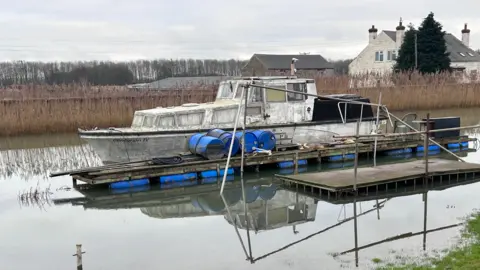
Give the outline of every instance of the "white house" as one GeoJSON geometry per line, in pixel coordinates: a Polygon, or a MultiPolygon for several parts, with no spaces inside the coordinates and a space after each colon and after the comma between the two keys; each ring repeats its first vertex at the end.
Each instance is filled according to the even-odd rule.
{"type": "MultiPolygon", "coordinates": [[[[399,49],[403,41],[405,33],[405,29],[401,20],[395,31],[384,30],[377,36],[378,31],[373,25],[369,30],[369,42],[365,49],[361,51],[359,55],[349,64],[349,74],[352,75],[373,72],[382,74],[391,72],[399,49]]],[[[462,39],[461,41],[453,35],[449,33],[445,34],[445,38],[447,50],[450,54],[451,64],[452,68],[469,72],[478,72],[480,69],[480,54],[476,52],[469,47],[470,31],[465,23],[464,29],[462,29],[462,39]]]]}

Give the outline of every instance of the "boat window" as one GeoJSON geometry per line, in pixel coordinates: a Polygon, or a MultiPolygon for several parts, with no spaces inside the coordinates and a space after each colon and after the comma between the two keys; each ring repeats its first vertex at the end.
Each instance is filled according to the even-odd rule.
{"type": "Polygon", "coordinates": [[[238,87],[236,91],[235,98],[236,99],[242,98],[241,97],[242,93],[244,90],[245,89],[243,85],[242,85],[238,87]]]}
{"type": "Polygon", "coordinates": [[[249,90],[250,93],[251,91],[250,97],[250,101],[253,102],[263,102],[263,88],[257,87],[256,87],[252,85],[249,90]]]}
{"type": "Polygon", "coordinates": [[[132,127],[134,128],[141,127],[143,120],[143,115],[137,115],[139,114],[135,115],[134,114],[134,118],[132,123],[132,127]]]}
{"type": "Polygon", "coordinates": [[[154,117],[156,116],[150,115],[146,115],[145,117],[144,115],[144,120],[142,126],[145,127],[152,127],[154,121],[154,117]]]}
{"type": "Polygon", "coordinates": [[[200,125],[202,124],[204,116],[204,111],[199,111],[201,112],[194,112],[182,114],[177,114],[178,125],[181,126],[200,125]]]}
{"type": "Polygon", "coordinates": [[[164,116],[158,116],[156,120],[155,126],[158,127],[162,128],[165,127],[170,127],[175,126],[175,122],[174,117],[173,115],[168,115],[164,116]]]}
{"type": "Polygon", "coordinates": [[[298,91],[299,93],[293,93],[287,92],[287,95],[288,101],[303,101],[308,98],[307,97],[306,95],[299,94],[302,93],[307,93],[307,88],[306,83],[287,83],[287,90],[294,91],[298,91]]]}
{"type": "Polygon", "coordinates": [[[221,82],[218,91],[217,98],[222,99],[228,99],[233,97],[233,92],[235,85],[235,83],[231,82],[221,82]]]}
{"type": "MultiPolygon", "coordinates": [[[[275,90],[271,89],[266,89],[266,98],[267,102],[286,102],[286,92],[282,91],[275,90]]],[[[272,85],[273,88],[285,89],[285,85],[272,85]]]]}

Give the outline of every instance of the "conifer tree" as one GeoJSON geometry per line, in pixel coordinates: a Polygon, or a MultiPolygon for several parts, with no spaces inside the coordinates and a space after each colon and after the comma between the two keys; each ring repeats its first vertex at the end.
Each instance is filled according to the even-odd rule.
{"type": "Polygon", "coordinates": [[[412,24],[408,24],[408,29],[405,33],[403,42],[399,50],[394,67],[394,71],[397,72],[413,71],[415,68],[415,35],[417,31],[412,24]]]}
{"type": "Polygon", "coordinates": [[[417,40],[418,54],[418,70],[422,73],[433,73],[447,71],[451,71],[449,54],[447,51],[446,43],[444,37],[445,33],[442,29],[442,25],[434,19],[434,14],[431,12],[424,20],[418,30],[417,40]]]}
{"type": "Polygon", "coordinates": [[[434,19],[434,14],[430,13],[423,21],[417,31],[410,23],[409,28],[405,33],[404,40],[400,48],[394,67],[395,72],[411,71],[415,70],[415,33],[417,36],[416,40],[417,44],[417,70],[422,73],[433,73],[447,71],[451,71],[450,64],[451,64],[444,37],[445,33],[442,29],[442,25],[434,19]]]}

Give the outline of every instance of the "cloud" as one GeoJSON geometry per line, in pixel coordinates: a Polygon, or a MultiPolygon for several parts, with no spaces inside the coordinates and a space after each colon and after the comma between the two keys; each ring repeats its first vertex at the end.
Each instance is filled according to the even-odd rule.
{"type": "Polygon", "coordinates": [[[130,60],[136,57],[151,58],[247,58],[255,52],[290,53],[306,52],[319,53],[330,59],[353,58],[366,46],[368,39],[367,29],[373,24],[380,30],[394,30],[401,16],[406,24],[410,22],[418,25],[434,6],[435,17],[444,25],[444,30],[459,36],[463,23],[468,23],[471,30],[471,48],[480,48],[480,20],[475,12],[480,6],[480,2],[471,0],[464,1],[463,6],[470,7],[462,11],[462,17],[453,16],[450,3],[430,0],[420,1],[406,0],[400,3],[383,0],[355,1],[351,0],[330,2],[307,0],[296,2],[284,0],[247,0],[236,2],[215,0],[203,1],[184,0],[168,1],[139,0],[135,1],[117,0],[86,0],[82,1],[60,0],[47,0],[43,1],[23,0],[13,5],[7,5],[0,12],[0,22],[4,25],[0,29],[0,60],[130,60]]]}

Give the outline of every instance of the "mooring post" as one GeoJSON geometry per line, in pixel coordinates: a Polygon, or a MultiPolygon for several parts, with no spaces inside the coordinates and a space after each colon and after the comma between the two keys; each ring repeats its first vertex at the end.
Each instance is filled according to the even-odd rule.
{"type": "Polygon", "coordinates": [[[423,227],[424,231],[423,236],[423,249],[425,252],[426,248],[426,243],[427,219],[427,208],[428,194],[426,191],[423,195],[424,203],[424,222],[423,227]]]}
{"type": "MultiPolygon", "coordinates": [[[[379,116],[381,103],[382,93],[380,89],[378,101],[379,106],[377,108],[376,122],[375,129],[375,134],[377,134],[379,127],[379,116]]],[[[377,148],[378,138],[379,137],[375,136],[374,143],[374,151],[373,155],[374,167],[376,167],[376,154],[377,148]]]]}
{"type": "Polygon", "coordinates": [[[298,151],[296,151],[294,157],[294,173],[297,174],[298,174],[298,151]]]}
{"type": "Polygon", "coordinates": [[[428,183],[428,161],[429,135],[429,131],[430,115],[431,114],[427,113],[426,124],[425,130],[424,147],[424,156],[425,166],[425,170],[424,187],[426,183],[427,185],[428,183]]]}
{"type": "Polygon", "coordinates": [[[84,252],[82,252],[82,246],[81,244],[77,244],[76,247],[76,254],[74,254],[72,255],[77,257],[77,270],[83,270],[82,254],[86,253],[84,252]]]}
{"type": "Polygon", "coordinates": [[[353,187],[356,192],[357,190],[357,179],[358,161],[358,144],[359,134],[360,124],[360,120],[357,120],[356,132],[355,141],[355,152],[354,171],[354,183],[353,187]]]}

